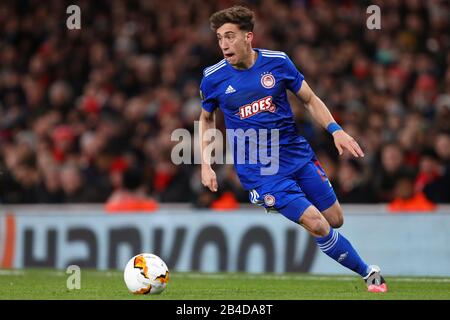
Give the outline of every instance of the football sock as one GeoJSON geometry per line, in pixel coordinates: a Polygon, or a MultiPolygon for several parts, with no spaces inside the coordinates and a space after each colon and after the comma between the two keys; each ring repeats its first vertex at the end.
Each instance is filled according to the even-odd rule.
{"type": "Polygon", "coordinates": [[[335,260],[342,265],[355,272],[359,274],[363,277],[367,275],[368,266],[361,258],[351,244],[346,238],[330,227],[330,231],[328,235],[323,237],[316,237],[316,241],[320,249],[326,254],[330,257],[335,260]]]}

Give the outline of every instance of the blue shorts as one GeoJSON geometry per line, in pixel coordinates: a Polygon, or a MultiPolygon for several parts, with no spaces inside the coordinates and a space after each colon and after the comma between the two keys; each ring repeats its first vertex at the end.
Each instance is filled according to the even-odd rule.
{"type": "Polygon", "coordinates": [[[303,213],[310,205],[314,205],[319,211],[324,211],[333,205],[337,198],[326,174],[318,161],[314,158],[304,166],[289,176],[278,179],[274,178],[273,182],[267,183],[249,191],[250,202],[266,207],[265,208],[269,211],[274,209],[279,212],[287,218],[297,223],[303,213]]]}

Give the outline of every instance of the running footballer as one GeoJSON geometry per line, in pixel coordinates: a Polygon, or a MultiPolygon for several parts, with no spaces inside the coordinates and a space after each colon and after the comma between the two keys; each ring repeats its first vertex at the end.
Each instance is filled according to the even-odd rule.
{"type": "MultiPolygon", "coordinates": [[[[243,187],[249,191],[250,202],[264,206],[268,210],[276,210],[292,221],[304,227],[316,240],[317,244],[322,251],[337,262],[360,275],[366,282],[369,292],[387,292],[387,287],[378,266],[365,263],[348,240],[334,229],[343,225],[343,212],[325,172],[318,161],[308,142],[297,133],[292,111],[287,98],[287,90],[291,91],[300,99],[315,121],[333,136],[335,145],[339,153],[349,152],[355,157],[363,157],[364,154],[357,142],[336,123],[325,104],[316,96],[291,60],[284,52],[253,48],[252,44],[254,23],[254,12],[242,6],[236,6],[214,13],[210,18],[211,28],[216,34],[224,59],[212,66],[205,68],[200,88],[202,103],[202,109],[200,117],[200,144],[204,150],[207,142],[202,139],[203,132],[216,127],[214,112],[218,108],[223,112],[227,130],[278,130],[277,141],[270,139],[263,145],[259,144],[256,149],[265,148],[269,152],[276,147],[280,149],[276,172],[272,174],[262,174],[266,164],[259,162],[237,161],[237,155],[234,151],[234,166],[243,187]]],[[[204,159],[202,154],[201,176],[203,184],[214,192],[218,189],[216,176],[208,159],[204,159]]],[[[248,147],[244,152],[247,160],[254,157],[248,147]]]]}

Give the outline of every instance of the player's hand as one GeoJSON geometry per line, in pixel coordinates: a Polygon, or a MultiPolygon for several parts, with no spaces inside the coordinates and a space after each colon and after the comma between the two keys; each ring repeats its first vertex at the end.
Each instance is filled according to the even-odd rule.
{"type": "Polygon", "coordinates": [[[216,192],[218,189],[218,187],[216,175],[214,171],[210,166],[202,165],[201,170],[201,177],[202,183],[204,186],[209,188],[212,192],[216,192]]]}
{"type": "Polygon", "coordinates": [[[354,138],[353,138],[344,131],[342,130],[338,130],[333,133],[334,142],[337,149],[338,149],[339,155],[342,155],[344,150],[346,149],[355,157],[364,157],[364,153],[357,142],[356,142],[354,138]]]}

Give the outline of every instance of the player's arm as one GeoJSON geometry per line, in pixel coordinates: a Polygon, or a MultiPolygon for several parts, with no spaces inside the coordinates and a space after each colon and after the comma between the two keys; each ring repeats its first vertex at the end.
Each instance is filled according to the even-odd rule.
{"type": "Polygon", "coordinates": [[[297,95],[304,104],[305,108],[309,111],[314,120],[333,135],[335,145],[341,156],[345,148],[355,157],[364,156],[364,153],[354,138],[347,134],[335,121],[329,110],[320,98],[316,96],[304,79],[300,89],[297,93],[297,95]]]}
{"type": "Polygon", "coordinates": [[[210,155],[203,152],[208,144],[209,142],[203,139],[203,134],[209,129],[215,129],[215,112],[209,112],[202,108],[202,109],[199,121],[199,133],[201,157],[201,176],[202,184],[210,189],[211,191],[216,192],[218,188],[217,180],[216,175],[214,171],[211,166],[211,162],[210,155]]]}

